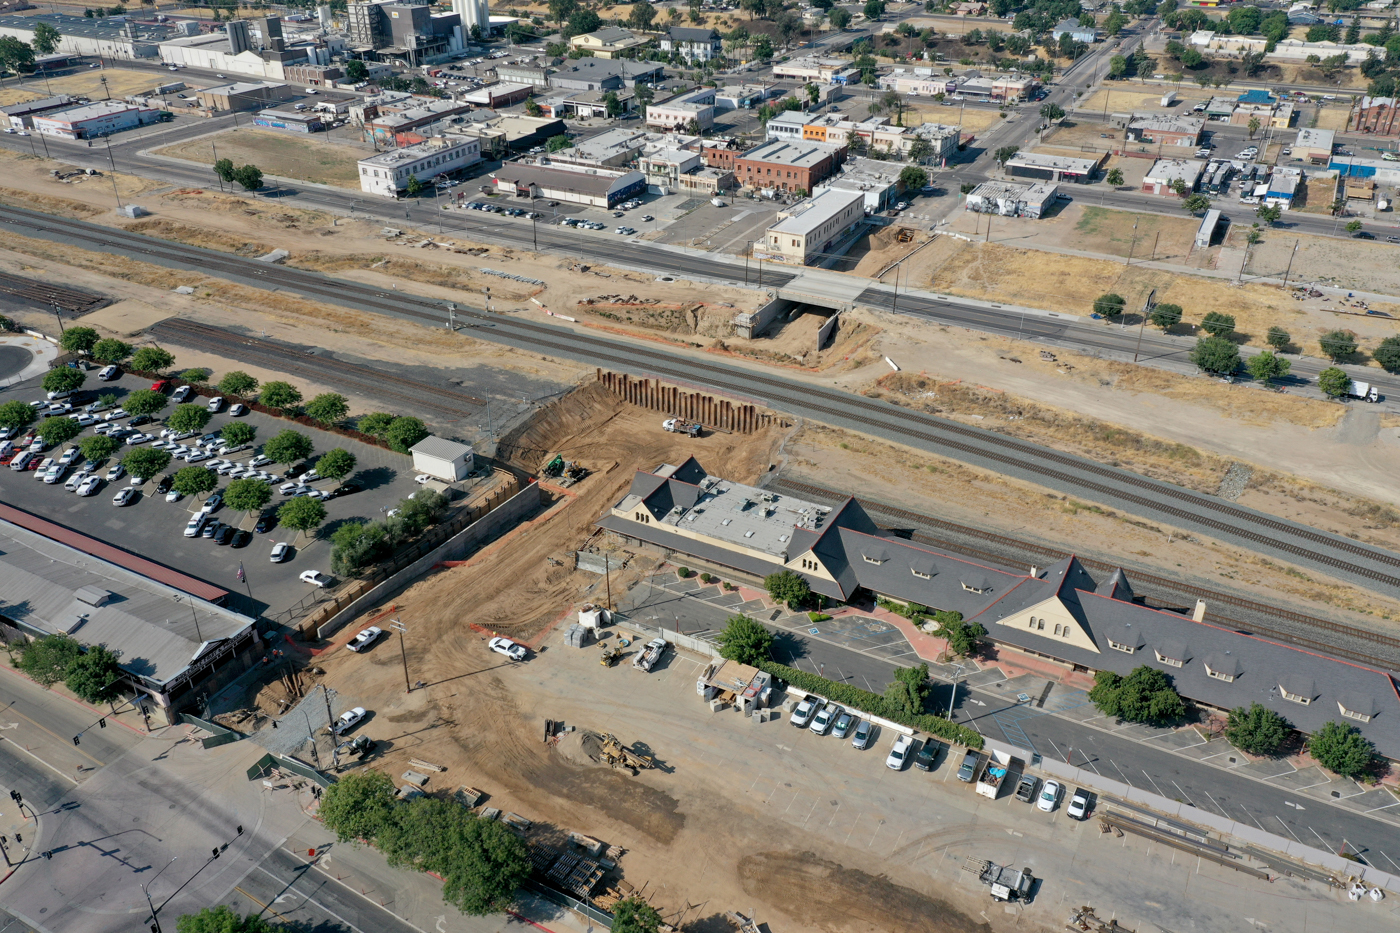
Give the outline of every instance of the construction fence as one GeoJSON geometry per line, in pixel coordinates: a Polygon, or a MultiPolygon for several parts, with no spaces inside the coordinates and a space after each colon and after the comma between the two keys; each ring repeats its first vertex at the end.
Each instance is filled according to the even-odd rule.
{"type": "Polygon", "coordinates": [[[648,379],[635,379],[625,374],[609,372],[597,369],[597,380],[614,394],[630,404],[696,422],[710,428],[736,433],[751,433],[767,426],[784,424],[775,415],[761,410],[753,404],[737,403],[700,392],[693,392],[648,379]]]}

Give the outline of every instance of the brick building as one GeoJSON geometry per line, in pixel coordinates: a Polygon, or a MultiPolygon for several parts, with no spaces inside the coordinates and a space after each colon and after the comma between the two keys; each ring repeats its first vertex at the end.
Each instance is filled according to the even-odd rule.
{"type": "Polygon", "coordinates": [[[1358,100],[1350,116],[1347,128],[1349,132],[1367,133],[1384,136],[1400,136],[1400,105],[1394,97],[1382,97],[1362,96],[1358,100]]]}
{"type": "MultiPolygon", "coordinates": [[[[733,169],[738,183],[743,186],[791,191],[811,192],[814,186],[838,170],[846,158],[847,150],[845,146],[800,141],[771,140],[733,158],[733,169]]],[[[726,167],[709,159],[707,150],[707,164],[713,167],[726,167]]]]}

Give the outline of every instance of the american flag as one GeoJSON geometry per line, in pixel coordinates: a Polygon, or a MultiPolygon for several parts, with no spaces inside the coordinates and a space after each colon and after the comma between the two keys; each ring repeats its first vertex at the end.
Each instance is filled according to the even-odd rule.
{"type": "Polygon", "coordinates": [[[245,579],[245,574],[243,566],[240,560],[240,564],[237,573],[238,580],[242,583],[245,579]]]}

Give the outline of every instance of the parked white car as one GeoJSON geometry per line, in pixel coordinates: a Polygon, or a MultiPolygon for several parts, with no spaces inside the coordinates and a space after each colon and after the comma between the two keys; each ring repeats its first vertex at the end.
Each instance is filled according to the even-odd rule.
{"type": "Polygon", "coordinates": [[[308,570],[303,572],[299,576],[299,580],[322,589],[331,583],[330,578],[315,570],[308,570]]]}
{"type": "Polygon", "coordinates": [[[513,661],[523,661],[526,656],[526,648],[505,637],[494,637],[488,643],[491,650],[507,657],[513,661]]]}

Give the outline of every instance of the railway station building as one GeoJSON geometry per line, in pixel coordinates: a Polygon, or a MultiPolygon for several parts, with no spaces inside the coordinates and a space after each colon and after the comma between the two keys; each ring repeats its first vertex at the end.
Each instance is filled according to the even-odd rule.
{"type": "Polygon", "coordinates": [[[974,561],[912,542],[879,528],[853,497],[833,507],[708,475],[695,458],[635,474],[629,490],[596,524],[630,541],[655,546],[670,556],[759,579],[787,569],[804,577],[812,591],[842,603],[863,603],[878,597],[955,612],[984,626],[997,645],[1050,659],[1082,672],[1110,670],[1124,676],[1143,665],[1166,672],[1183,698],[1223,711],[1257,702],[1281,715],[1303,733],[1312,733],[1333,720],[1356,726],[1387,758],[1400,761],[1400,692],[1389,674],[1381,670],[1207,622],[1205,601],[1198,601],[1190,614],[1147,606],[1134,592],[1127,574],[1119,568],[1095,578],[1073,555],[1046,567],[1010,568],[974,561]]]}

